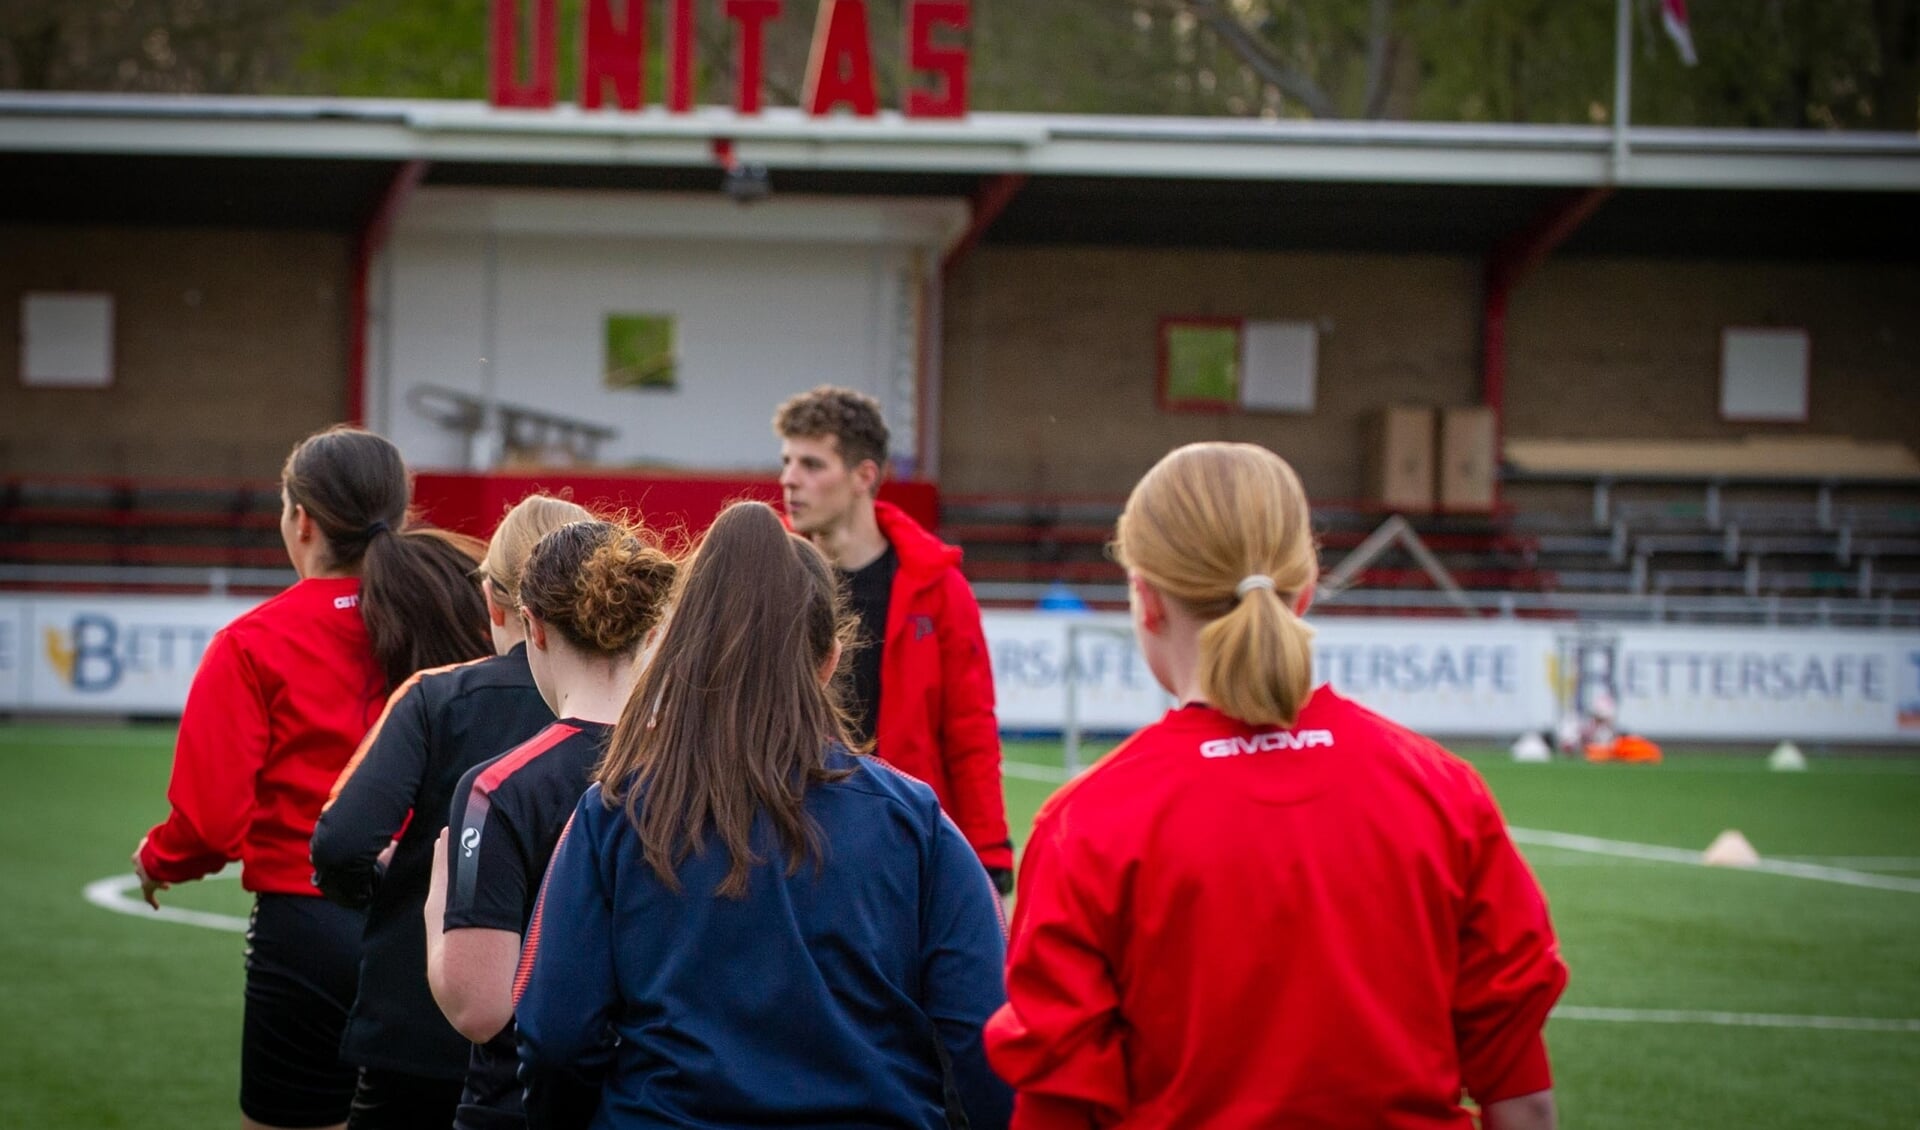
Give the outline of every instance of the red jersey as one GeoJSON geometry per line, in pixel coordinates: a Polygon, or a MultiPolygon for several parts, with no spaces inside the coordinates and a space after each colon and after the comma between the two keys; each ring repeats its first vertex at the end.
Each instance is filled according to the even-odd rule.
{"type": "Polygon", "coordinates": [[[1059,792],[1040,811],[1021,869],[1009,951],[1009,1002],[987,1024],[990,1061],[1019,1090],[1013,1127],[1472,1127],[1461,1105],[1463,1088],[1482,1104],[1544,1090],[1552,1085],[1541,1029],[1567,978],[1540,889],[1509,839],[1496,804],[1476,771],[1438,746],[1321,687],[1291,729],[1249,727],[1203,705],[1172,711],[1059,792]]]}
{"type": "Polygon", "coordinates": [[[212,638],[193,680],[179,728],[168,796],[172,809],[166,821],[149,831],[140,860],[150,877],[171,883],[199,878],[236,859],[243,862],[242,884],[251,891],[315,896],[308,845],[331,788],[383,706],[387,695],[358,606],[358,578],[306,578],[234,620],[212,638]]]}

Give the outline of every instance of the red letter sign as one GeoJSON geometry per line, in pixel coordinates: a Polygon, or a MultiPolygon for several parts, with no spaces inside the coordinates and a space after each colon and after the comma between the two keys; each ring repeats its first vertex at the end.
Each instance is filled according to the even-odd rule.
{"type": "Polygon", "coordinates": [[[535,27],[530,79],[524,84],[518,81],[519,45],[522,22],[519,0],[492,0],[491,102],[494,106],[516,108],[551,108],[555,100],[555,0],[533,0],[535,27]]]}
{"type": "Polygon", "coordinates": [[[765,47],[764,24],[781,16],[782,0],[727,0],[725,10],[728,18],[738,23],[736,88],[735,107],[740,114],[758,114],[761,108],[765,47]]]}
{"type": "Polygon", "coordinates": [[[878,111],[865,0],[822,0],[807,72],[805,100],[808,113],[820,117],[842,103],[851,106],[856,114],[870,117],[878,111]]]}
{"type": "Polygon", "coordinates": [[[674,0],[671,28],[671,53],[668,98],[669,109],[678,114],[693,110],[695,97],[693,71],[694,9],[693,0],[674,0]]]}
{"type": "Polygon", "coordinates": [[[586,0],[580,103],[584,109],[599,109],[602,104],[603,83],[611,79],[619,107],[627,111],[639,110],[646,104],[642,76],[646,31],[646,0],[586,0]],[[624,21],[616,21],[612,8],[617,1],[625,8],[624,21]]]}
{"type": "Polygon", "coordinates": [[[967,113],[970,54],[966,46],[942,47],[934,43],[934,28],[943,26],[963,33],[970,25],[970,6],[967,0],[911,0],[907,19],[907,64],[910,72],[933,72],[939,80],[931,91],[913,87],[910,74],[906,83],[904,111],[908,117],[956,118],[967,113]]]}

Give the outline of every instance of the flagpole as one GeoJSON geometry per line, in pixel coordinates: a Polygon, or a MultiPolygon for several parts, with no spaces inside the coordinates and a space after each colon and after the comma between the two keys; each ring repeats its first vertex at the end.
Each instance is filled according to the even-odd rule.
{"type": "Polygon", "coordinates": [[[1626,171],[1626,119],[1634,101],[1634,20],[1632,16],[1632,0],[1619,0],[1619,6],[1613,22],[1613,177],[1616,181],[1626,171]]]}
{"type": "Polygon", "coordinates": [[[1612,156],[1613,179],[1618,182],[1624,173],[1628,157],[1627,131],[1629,123],[1631,92],[1631,0],[1617,0],[1617,10],[1615,47],[1616,53],[1612,156]]]}

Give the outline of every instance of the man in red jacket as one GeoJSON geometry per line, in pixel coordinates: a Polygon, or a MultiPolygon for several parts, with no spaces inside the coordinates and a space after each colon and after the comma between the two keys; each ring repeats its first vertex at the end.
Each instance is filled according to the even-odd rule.
{"type": "Polygon", "coordinates": [[[876,499],[886,462],[889,435],[876,400],[852,390],[823,385],[785,401],[775,415],[774,428],[781,441],[781,484],[791,528],[813,541],[840,570],[862,629],[862,646],[853,652],[850,711],[860,739],[873,738],[877,756],[930,785],[1003,894],[1011,890],[1013,857],[1006,824],[991,669],[977,603],[959,568],[961,553],[923,529],[899,508],[876,499]]]}

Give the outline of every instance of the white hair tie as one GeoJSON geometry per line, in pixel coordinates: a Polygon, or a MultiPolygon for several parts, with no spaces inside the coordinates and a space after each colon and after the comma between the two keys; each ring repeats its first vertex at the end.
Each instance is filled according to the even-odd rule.
{"type": "Polygon", "coordinates": [[[1265,589],[1269,591],[1274,591],[1276,586],[1273,578],[1264,574],[1251,574],[1244,578],[1236,585],[1235,592],[1236,600],[1244,598],[1248,593],[1256,589],[1265,589]]]}

